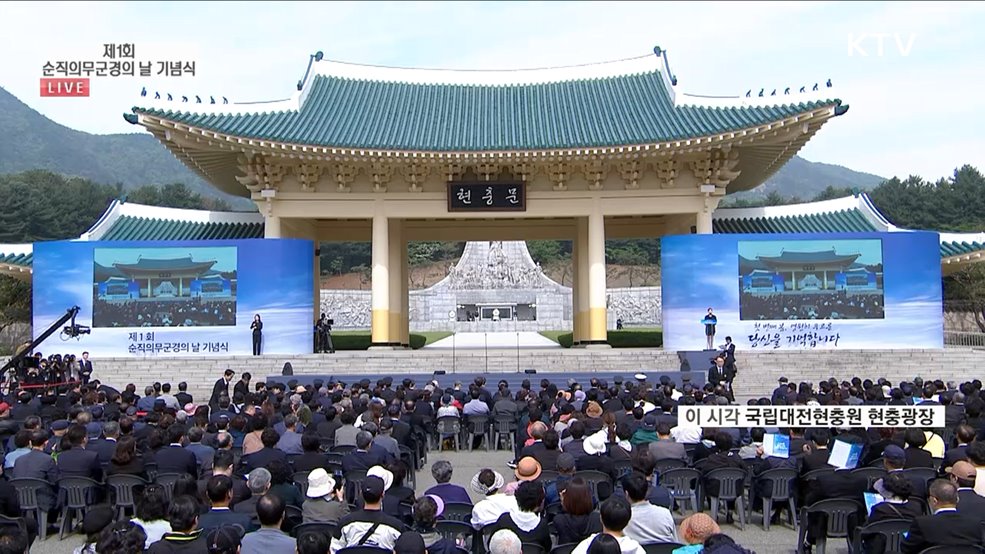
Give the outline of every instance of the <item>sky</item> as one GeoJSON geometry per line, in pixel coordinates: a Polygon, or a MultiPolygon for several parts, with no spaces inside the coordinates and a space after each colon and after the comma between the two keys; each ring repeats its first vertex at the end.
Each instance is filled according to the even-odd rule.
{"type": "Polygon", "coordinates": [[[211,270],[223,272],[235,271],[237,266],[237,247],[202,247],[180,248],[155,248],[98,248],[94,250],[93,259],[95,263],[108,267],[115,263],[137,263],[142,258],[158,260],[175,259],[183,259],[191,256],[194,262],[216,261],[211,270]]]}
{"type": "Polygon", "coordinates": [[[882,262],[882,241],[878,239],[850,239],[848,240],[830,240],[764,241],[760,240],[752,241],[739,241],[738,246],[738,255],[747,259],[752,259],[762,256],[780,256],[783,251],[794,252],[826,252],[834,249],[838,255],[855,254],[861,255],[855,262],[862,264],[878,264],[882,262]]]}
{"type": "Polygon", "coordinates": [[[401,2],[397,3],[147,2],[0,2],[0,85],[46,116],[65,126],[92,133],[140,132],[121,117],[140,102],[141,87],[176,95],[228,97],[232,101],[288,99],[305,70],[310,54],[321,50],[327,59],[391,66],[466,69],[509,69],[559,66],[612,60],[649,54],[658,45],[666,51],[681,94],[742,95],[748,90],[793,88],[833,80],[832,94],[850,106],[849,113],[826,124],[800,153],[809,160],[841,165],[886,177],[916,175],[933,180],[952,175],[956,168],[969,163],[985,171],[985,65],[979,61],[985,17],[985,3],[749,2],[602,3],[582,2],[401,2]],[[195,61],[194,77],[92,77],[90,98],[41,98],[39,84],[45,62],[103,60],[104,44],[134,43],[137,61],[195,61]]]}

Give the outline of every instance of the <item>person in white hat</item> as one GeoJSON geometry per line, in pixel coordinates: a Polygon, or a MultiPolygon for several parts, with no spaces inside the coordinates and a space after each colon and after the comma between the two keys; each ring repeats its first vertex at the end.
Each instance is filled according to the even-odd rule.
{"type": "Polygon", "coordinates": [[[499,473],[491,469],[483,469],[474,476],[470,483],[470,487],[474,493],[482,495],[483,499],[476,503],[472,512],[471,523],[474,528],[478,530],[497,521],[502,514],[519,510],[518,505],[515,497],[501,492],[505,484],[504,477],[499,473]]]}
{"type": "Polygon", "coordinates": [[[307,497],[302,507],[302,513],[303,523],[327,523],[336,524],[341,518],[349,513],[349,508],[347,503],[343,501],[342,483],[341,479],[337,480],[323,468],[317,468],[309,473],[308,482],[307,497]]]}

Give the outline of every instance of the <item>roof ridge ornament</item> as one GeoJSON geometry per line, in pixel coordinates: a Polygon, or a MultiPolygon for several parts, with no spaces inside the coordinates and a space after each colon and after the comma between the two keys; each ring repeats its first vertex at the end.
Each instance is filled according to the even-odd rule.
{"type": "Polygon", "coordinates": [[[663,49],[659,46],[654,46],[654,54],[659,57],[662,58],[665,70],[670,81],[673,86],[677,86],[677,78],[672,72],[669,65],[669,61],[667,55],[667,51],[663,49]]]}
{"type": "Polygon", "coordinates": [[[304,86],[308,79],[310,72],[312,66],[314,62],[320,62],[324,56],[323,52],[319,50],[315,53],[310,55],[308,65],[302,79],[298,81],[297,86],[297,91],[302,91],[304,86]]]}

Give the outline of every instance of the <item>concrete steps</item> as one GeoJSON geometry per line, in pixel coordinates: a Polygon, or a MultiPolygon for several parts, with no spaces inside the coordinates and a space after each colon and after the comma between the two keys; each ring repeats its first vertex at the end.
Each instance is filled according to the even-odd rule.
{"type": "MultiPolygon", "coordinates": [[[[677,352],[658,349],[509,349],[469,350],[424,349],[415,351],[405,350],[340,351],[335,354],[288,356],[277,355],[212,357],[93,358],[94,377],[120,389],[128,383],[135,383],[139,390],[153,381],[186,382],[195,399],[207,398],[215,381],[227,367],[239,373],[249,371],[258,380],[272,374],[280,374],[285,362],[291,362],[295,374],[365,375],[373,380],[386,375],[430,374],[439,369],[464,381],[479,373],[516,373],[531,369],[565,378],[572,373],[583,379],[594,372],[618,372],[626,378],[639,371],[656,375],[661,371],[679,370],[677,352]]],[[[893,383],[918,376],[960,381],[982,377],[981,366],[985,358],[985,351],[968,348],[948,348],[940,350],[873,350],[737,352],[738,377],[735,382],[736,392],[742,396],[768,396],[781,375],[795,381],[818,381],[833,376],[841,380],[857,375],[874,379],[883,375],[893,383]]]]}

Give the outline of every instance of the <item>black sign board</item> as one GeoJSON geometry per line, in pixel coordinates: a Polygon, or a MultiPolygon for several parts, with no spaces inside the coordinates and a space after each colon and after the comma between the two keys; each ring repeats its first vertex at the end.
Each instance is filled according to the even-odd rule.
{"type": "Polygon", "coordinates": [[[448,212],[477,211],[526,211],[526,206],[525,182],[467,182],[461,183],[449,182],[448,187],[448,212]]]}

